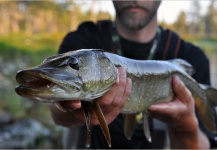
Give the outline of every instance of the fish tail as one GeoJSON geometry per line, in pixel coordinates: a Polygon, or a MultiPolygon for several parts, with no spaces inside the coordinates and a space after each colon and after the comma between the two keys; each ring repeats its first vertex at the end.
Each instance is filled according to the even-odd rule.
{"type": "Polygon", "coordinates": [[[195,103],[197,108],[197,110],[199,117],[206,129],[212,133],[217,134],[216,117],[216,113],[215,106],[217,106],[217,89],[212,88],[211,86],[200,84],[201,88],[205,91],[206,95],[206,100],[205,104],[200,100],[196,97],[195,99],[195,103]]]}

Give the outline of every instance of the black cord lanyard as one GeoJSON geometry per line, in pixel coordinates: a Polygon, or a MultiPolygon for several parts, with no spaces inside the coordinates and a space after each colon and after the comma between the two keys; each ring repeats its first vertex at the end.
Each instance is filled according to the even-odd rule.
{"type": "MultiPolygon", "coordinates": [[[[116,54],[123,56],[123,52],[121,48],[120,38],[118,34],[116,29],[115,22],[112,22],[112,40],[114,44],[116,50],[116,54]]],[[[156,51],[158,47],[160,39],[161,33],[161,29],[158,27],[157,31],[157,35],[156,35],[151,48],[149,54],[147,58],[149,60],[153,59],[156,51]]]]}

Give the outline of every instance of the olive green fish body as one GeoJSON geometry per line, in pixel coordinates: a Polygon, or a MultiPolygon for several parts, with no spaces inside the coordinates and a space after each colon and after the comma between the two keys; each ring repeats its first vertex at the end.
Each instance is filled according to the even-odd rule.
{"type": "Polygon", "coordinates": [[[143,61],[133,60],[112,54],[108,53],[104,54],[117,66],[123,66],[127,71],[127,76],[132,79],[132,90],[131,94],[124,107],[122,113],[127,114],[137,113],[142,112],[146,112],[149,106],[155,103],[171,101],[174,96],[171,83],[172,79],[174,75],[178,76],[184,83],[191,92],[194,98],[196,107],[200,118],[208,130],[216,134],[215,113],[214,106],[217,106],[217,90],[211,87],[205,87],[194,80],[190,75],[194,73],[194,69],[190,64],[183,60],[177,59],[165,61],[147,60],[143,61]],[[213,93],[209,95],[207,93],[213,93]]]}
{"type": "Polygon", "coordinates": [[[193,73],[193,67],[191,70],[188,68],[192,67],[186,61],[179,59],[166,61],[146,60],[144,61],[134,60],[119,56],[109,53],[104,53],[111,61],[113,63],[117,66],[121,66],[127,69],[127,76],[132,79],[132,91],[130,96],[126,103],[122,113],[136,113],[146,111],[148,107],[154,103],[161,101],[168,101],[172,100],[173,96],[171,81],[173,76],[175,75],[179,76],[190,90],[192,92],[205,101],[206,102],[205,91],[201,89],[199,85],[189,74],[185,72],[186,68],[189,73],[193,73]]]}

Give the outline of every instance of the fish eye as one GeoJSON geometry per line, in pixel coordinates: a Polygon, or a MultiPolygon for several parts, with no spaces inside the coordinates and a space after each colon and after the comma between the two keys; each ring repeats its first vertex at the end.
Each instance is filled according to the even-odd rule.
{"type": "Polygon", "coordinates": [[[79,68],[78,59],[74,57],[72,57],[68,60],[67,65],[69,66],[73,69],[78,70],[79,68]]]}

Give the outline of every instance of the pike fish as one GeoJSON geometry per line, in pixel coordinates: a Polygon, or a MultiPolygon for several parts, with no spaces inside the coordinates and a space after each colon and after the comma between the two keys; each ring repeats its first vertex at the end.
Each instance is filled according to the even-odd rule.
{"type": "MultiPolygon", "coordinates": [[[[108,127],[103,114],[98,103],[98,98],[105,94],[112,86],[116,82],[117,76],[117,67],[121,66],[125,68],[127,72],[127,76],[132,79],[132,91],[122,111],[125,116],[124,131],[126,138],[130,139],[132,135],[135,122],[136,114],[143,112],[144,128],[144,133],[147,139],[151,141],[150,131],[149,130],[146,111],[151,105],[160,101],[166,102],[173,100],[174,94],[171,85],[171,80],[174,75],[178,76],[184,83],[191,92],[194,98],[197,111],[199,117],[207,130],[216,134],[215,113],[214,105],[215,107],[217,104],[217,90],[209,86],[197,83],[190,75],[193,73],[194,69],[189,63],[181,59],[175,59],[166,61],[148,60],[133,60],[101,50],[91,49],[81,49],[83,50],[72,51],[67,53],[61,54],[47,58],[39,65],[34,67],[18,71],[16,78],[17,81],[20,85],[16,87],[15,91],[21,96],[33,100],[49,103],[58,103],[61,101],[66,101],[81,100],[83,112],[86,118],[86,125],[89,134],[90,132],[90,111],[95,112],[102,130],[109,146],[111,146],[111,139],[108,127]]],[[[88,135],[87,142],[87,147],[89,144],[90,138],[88,135]]]]}

